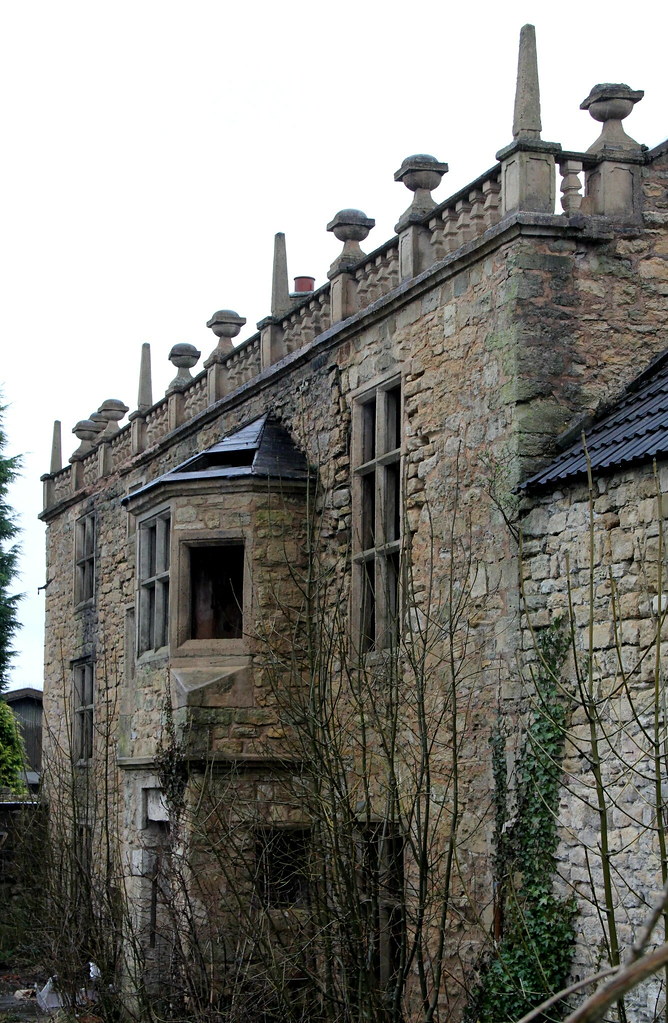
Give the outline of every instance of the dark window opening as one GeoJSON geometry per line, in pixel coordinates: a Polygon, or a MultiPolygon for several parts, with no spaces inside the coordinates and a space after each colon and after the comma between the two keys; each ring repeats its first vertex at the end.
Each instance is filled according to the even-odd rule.
{"type": "Polygon", "coordinates": [[[167,891],[167,884],[165,876],[165,870],[169,837],[169,825],[167,821],[149,821],[147,830],[154,847],[151,851],[149,866],[150,891],[148,921],[148,929],[149,947],[153,949],[158,946],[160,937],[159,925],[161,914],[161,909],[164,904],[167,891]]]}
{"type": "Polygon", "coordinates": [[[400,539],[401,533],[400,475],[400,463],[397,461],[388,465],[385,470],[386,475],[385,480],[385,535],[384,539],[386,543],[395,541],[400,539]]]}
{"type": "Polygon", "coordinates": [[[255,447],[246,449],[217,451],[204,453],[189,464],[177,471],[186,473],[196,473],[217,468],[251,467],[257,451],[255,447]]]}
{"type": "Polygon", "coordinates": [[[363,563],[363,584],[361,616],[362,620],[362,648],[364,652],[374,649],[376,638],[375,626],[376,622],[375,579],[375,559],[371,558],[363,563]]]}
{"type": "Polygon", "coordinates": [[[386,391],[386,452],[401,448],[401,387],[397,386],[386,391]]]}
{"type": "Polygon", "coordinates": [[[244,548],[241,544],[223,544],[212,546],[194,546],[190,548],[191,639],[230,639],[241,638],[243,634],[243,602],[244,548]]]}
{"type": "Polygon", "coordinates": [[[376,457],[376,403],[375,398],[366,402],[362,407],[362,463],[366,463],[376,457]]]}
{"type": "Polygon", "coordinates": [[[263,829],[258,836],[257,845],[257,882],[259,894],[265,907],[270,908],[306,905],[308,900],[308,867],[310,848],[310,831],[305,828],[276,828],[263,829]]]}
{"type": "Polygon", "coordinates": [[[362,487],[362,549],[367,550],[374,547],[376,507],[376,474],[373,472],[363,476],[361,481],[362,487]]]}
{"type": "Polygon", "coordinates": [[[399,626],[400,614],[400,588],[399,584],[400,574],[400,554],[395,551],[388,556],[387,561],[386,583],[387,587],[386,602],[386,626],[388,634],[386,638],[391,646],[395,646],[399,640],[400,632],[399,626]]]}

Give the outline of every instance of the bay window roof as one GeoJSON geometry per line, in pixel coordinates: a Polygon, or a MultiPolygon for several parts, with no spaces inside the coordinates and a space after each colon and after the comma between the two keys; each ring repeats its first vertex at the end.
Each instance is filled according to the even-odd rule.
{"type": "Polygon", "coordinates": [[[182,483],[220,479],[232,479],[241,477],[270,478],[305,481],[309,475],[305,455],[297,449],[289,433],[279,422],[267,415],[263,415],[201,452],[189,458],[171,470],[134,491],[123,499],[123,503],[145,494],[154,488],[169,483],[182,483]]]}

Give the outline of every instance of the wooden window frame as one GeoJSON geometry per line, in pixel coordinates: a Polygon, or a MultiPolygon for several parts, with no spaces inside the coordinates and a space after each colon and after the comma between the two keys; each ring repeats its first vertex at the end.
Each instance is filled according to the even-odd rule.
{"type": "Polygon", "coordinates": [[[137,542],[137,583],[138,587],[137,608],[137,656],[155,653],[169,646],[170,620],[169,599],[171,560],[171,510],[167,508],[157,512],[139,522],[137,542]]]}
{"type": "Polygon", "coordinates": [[[402,518],[403,392],[401,375],[395,374],[355,396],[353,417],[353,618],[356,641],[362,654],[397,648],[401,613],[400,569],[403,525],[402,518]]]}
{"type": "Polygon", "coordinates": [[[94,601],[96,589],[95,585],[96,567],[97,518],[95,512],[89,512],[79,517],[75,524],[75,563],[74,602],[77,607],[87,606],[94,601]]]}
{"type": "Polygon", "coordinates": [[[87,764],[93,757],[95,691],[94,664],[92,657],[78,659],[72,663],[73,679],[73,703],[72,728],[73,760],[78,764],[87,764]]]}

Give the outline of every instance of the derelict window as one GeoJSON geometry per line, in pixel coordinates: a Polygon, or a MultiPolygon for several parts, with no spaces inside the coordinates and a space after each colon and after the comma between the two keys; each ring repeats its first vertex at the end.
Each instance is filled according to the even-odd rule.
{"type": "Polygon", "coordinates": [[[74,761],[78,763],[89,761],[93,753],[94,693],[93,662],[88,658],[73,664],[73,747],[74,761]]]}
{"type": "Polygon", "coordinates": [[[310,829],[301,827],[279,827],[264,828],[258,833],[256,853],[257,883],[259,894],[265,908],[305,906],[308,901],[308,871],[311,836],[310,829]]]}
{"type": "Polygon", "coordinates": [[[93,599],[95,592],[95,544],[96,522],[95,513],[90,513],[79,518],[76,523],[75,532],[75,604],[80,604],[93,599]]]}
{"type": "Polygon", "coordinates": [[[189,547],[190,575],[190,639],[198,640],[219,639],[237,639],[243,636],[244,569],[245,563],[243,543],[211,545],[193,545],[189,547]]]}
{"type": "Polygon", "coordinates": [[[354,511],[353,554],[356,581],[358,628],[362,653],[395,646],[398,640],[400,611],[400,559],[402,526],[401,515],[401,483],[402,405],[401,382],[395,378],[358,398],[354,408],[354,476],[353,507],[354,511]]]}
{"type": "Polygon", "coordinates": [[[168,641],[169,611],[170,524],[170,516],[167,512],[141,523],[139,531],[139,597],[138,650],[139,654],[166,646],[168,641]]]}

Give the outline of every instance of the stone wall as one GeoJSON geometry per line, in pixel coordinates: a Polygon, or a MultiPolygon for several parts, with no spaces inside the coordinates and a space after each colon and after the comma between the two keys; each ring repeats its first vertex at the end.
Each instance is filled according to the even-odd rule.
{"type": "MultiPolygon", "coordinates": [[[[664,608],[666,585],[664,526],[668,467],[661,463],[654,474],[651,467],[596,478],[590,495],[587,483],[571,484],[560,491],[528,498],[522,523],[525,623],[524,635],[525,661],[536,660],[535,631],[561,620],[565,629],[572,627],[574,650],[563,674],[563,695],[569,709],[562,796],[560,805],[559,886],[562,894],[578,896],[576,976],[595,971],[606,957],[604,877],[602,867],[603,830],[607,830],[614,911],[619,945],[623,948],[632,943],[662,887],[659,819],[656,784],[665,785],[663,760],[655,765],[654,756],[665,744],[664,676],[668,645],[664,608]],[[600,760],[607,828],[602,828],[594,771],[595,760],[600,760]]],[[[660,988],[658,980],[640,988],[626,1007],[636,1019],[652,1018],[660,988]]]]}
{"type": "MultiPolygon", "coordinates": [[[[295,728],[276,695],[276,678],[294,684],[293,663],[272,674],[272,659],[289,651],[291,616],[303,612],[301,582],[314,566],[324,628],[340,622],[347,637],[360,599],[350,572],[358,541],[353,500],[353,436],[360,400],[388,380],[400,377],[403,395],[401,512],[404,595],[402,654],[404,765],[415,763],[415,691],[428,688],[428,718],[434,729],[433,788],[429,791],[444,844],[453,819],[457,824],[457,867],[448,932],[447,967],[457,979],[479,954],[491,921],[493,783],[487,750],[499,707],[515,725],[530,705],[520,683],[521,665],[536,656],[530,629],[519,627],[523,600],[534,629],[544,627],[568,605],[570,579],[578,645],[588,637],[587,497],[581,488],[526,500],[522,516],[524,590],[519,589],[512,487],[550,456],[562,431],[612,398],[665,345],[666,233],[663,210],[665,155],[659,154],[642,172],[646,222],[515,208],[500,219],[498,166],[448,203],[403,226],[398,239],[332,275],[331,303],[322,288],[289,315],[273,316],[240,350],[214,353],[204,374],[133,418],[129,427],[102,435],[68,467],[45,479],[48,565],[45,700],[48,756],[67,756],[74,723],[72,664],[85,656],[95,659],[95,753],[120,804],[122,861],[132,865],[129,887],[145,916],[147,863],[153,862],[162,819],[149,817],[145,795],[161,787],[157,757],[168,737],[166,707],[171,707],[186,762],[253,764],[284,758],[295,728]],[[244,537],[251,589],[245,635],[236,647],[186,649],[172,624],[170,649],[136,655],[136,533],[151,499],[120,503],[138,489],[266,412],[280,420],[315,471],[312,491],[264,482],[166,492],[158,500],[172,509],[172,599],[178,607],[180,541],[237,530],[244,537]],[[95,598],[74,606],[74,556],[77,519],[96,515],[95,598]],[[424,257],[425,225],[439,237],[424,257]]],[[[591,634],[597,692],[613,685],[617,716],[626,723],[630,690],[645,695],[652,678],[650,588],[657,583],[654,480],[635,476],[601,482],[594,503],[595,586],[591,634]],[[620,612],[620,659],[629,681],[620,687],[610,608],[613,594],[620,612]]],[[[575,710],[567,760],[560,859],[565,885],[582,883],[582,835],[596,835],[582,796],[589,797],[581,718],[575,710]]],[[[651,838],[651,808],[640,830],[623,838],[634,800],[622,787],[612,820],[620,842],[616,865],[634,866],[632,847],[651,838]]],[[[368,805],[380,816],[385,778],[381,769],[369,782],[368,805]]],[[[360,669],[376,681],[388,679],[382,657],[369,656],[360,669]]],[[[596,913],[583,911],[583,933],[591,948],[597,925],[596,913]]],[[[247,784],[266,796],[273,783],[261,774],[247,784]]],[[[345,658],[339,646],[328,665],[338,672],[345,658]]],[[[616,733],[633,746],[638,736],[625,726],[616,733]]],[[[276,817],[288,823],[293,809],[280,805],[276,817]]],[[[619,897],[635,916],[628,886],[619,897]]]]}

